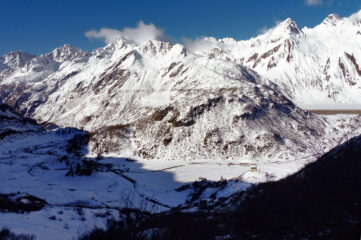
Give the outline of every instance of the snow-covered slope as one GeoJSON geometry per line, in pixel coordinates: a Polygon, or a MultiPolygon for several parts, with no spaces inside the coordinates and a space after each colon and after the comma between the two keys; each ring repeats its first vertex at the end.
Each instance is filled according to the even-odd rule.
{"type": "Polygon", "coordinates": [[[1,57],[0,58],[0,81],[4,78],[11,74],[14,70],[24,67],[29,61],[35,57],[35,56],[22,51],[17,51],[15,52],[11,52],[1,57]]]}
{"type": "Polygon", "coordinates": [[[251,70],[235,62],[213,57],[196,55],[179,44],[174,45],[158,41],[148,41],[142,44],[137,44],[121,37],[116,41],[89,54],[68,45],[55,50],[49,54],[34,58],[24,67],[18,69],[0,83],[0,95],[3,101],[13,107],[19,112],[40,122],[52,123],[64,127],[74,127],[92,132],[89,147],[90,154],[112,154],[150,159],[174,160],[221,159],[258,162],[285,161],[298,157],[313,158],[314,153],[305,151],[317,141],[320,149],[332,147],[345,132],[343,130],[326,137],[327,121],[297,107],[281,93],[275,84],[261,77],[251,70]]]}
{"type": "MultiPolygon", "coordinates": [[[[213,203],[220,198],[229,196],[236,191],[243,191],[251,185],[238,180],[226,181],[218,183],[203,181],[193,185],[193,181],[198,180],[198,175],[190,171],[188,175],[188,181],[176,181],[172,172],[161,170],[166,167],[164,162],[159,162],[152,166],[158,170],[149,170],[140,163],[131,159],[119,158],[85,158],[88,133],[72,128],[59,128],[51,130],[46,130],[31,120],[23,118],[17,114],[9,107],[2,104],[0,110],[0,229],[6,227],[17,233],[30,233],[35,235],[37,240],[49,239],[50,234],[52,239],[74,239],[96,227],[100,228],[105,227],[107,220],[120,218],[124,215],[120,209],[125,208],[135,208],[155,212],[167,210],[174,207],[181,206],[189,207],[197,206],[201,200],[213,203]]],[[[227,165],[221,169],[227,172],[227,165]]],[[[215,164],[208,169],[213,170],[215,164]]]]}
{"type": "Polygon", "coordinates": [[[273,81],[279,85],[285,94],[299,105],[308,105],[337,103],[360,104],[361,82],[361,10],[348,18],[341,18],[337,15],[331,14],[319,25],[313,28],[306,28],[300,29],[292,19],[287,19],[258,37],[245,41],[238,41],[228,38],[224,39],[204,38],[189,45],[192,50],[200,54],[225,59],[248,66],[263,76],[273,81]]]}
{"type": "Polygon", "coordinates": [[[41,128],[35,124],[35,121],[28,119],[22,117],[17,114],[8,106],[0,103],[0,138],[3,138],[9,135],[17,133],[36,132],[41,130],[41,128]]]}
{"type": "MultiPolygon", "coordinates": [[[[17,208],[7,209],[6,205],[0,204],[0,229],[7,226],[12,232],[34,234],[39,240],[48,239],[50,234],[53,239],[73,239],[84,233],[91,231],[94,227],[104,228],[107,220],[124,218],[123,208],[137,208],[154,212],[165,211],[175,207],[194,209],[205,204],[211,206],[230,206],[231,195],[245,190],[252,185],[246,182],[255,182],[279,179],[296,170],[304,164],[305,160],[301,158],[283,163],[278,162],[258,164],[257,172],[249,172],[251,164],[235,162],[231,163],[215,159],[208,161],[187,162],[182,160],[172,161],[153,160],[153,161],[112,157],[99,157],[93,158],[85,157],[86,153],[87,133],[73,128],[57,128],[53,125],[53,130],[45,130],[33,121],[21,117],[6,105],[0,105],[0,112],[0,152],[0,203],[4,197],[15,201],[18,206],[22,206],[24,210],[17,208]],[[40,205],[32,206],[33,202],[38,200],[42,201],[40,205]],[[208,181],[203,178],[216,181],[208,181]]],[[[335,117],[329,125],[355,132],[361,128],[357,117],[335,117]]],[[[337,134],[338,130],[328,129],[331,134],[337,134]]],[[[310,153],[316,149],[309,149],[310,153]]]]}
{"type": "MultiPolygon", "coordinates": [[[[258,162],[283,161],[298,158],[313,158],[314,152],[304,151],[317,142],[321,152],[334,146],[348,131],[347,129],[327,134],[325,130],[332,127],[326,120],[298,108],[287,98],[283,95],[278,86],[239,63],[249,65],[253,62],[251,67],[262,72],[270,58],[295,67],[301,69],[295,59],[301,59],[301,40],[308,39],[306,30],[300,31],[294,22],[288,19],[273,30],[255,39],[245,42],[235,42],[231,40],[210,40],[228,50],[227,54],[216,50],[211,54],[196,54],[179,44],[172,45],[166,42],[152,40],[139,44],[121,37],[115,41],[102,48],[94,50],[91,54],[69,45],[58,48],[51,53],[33,58],[16,68],[0,82],[0,96],[3,102],[13,107],[19,112],[40,122],[52,123],[64,127],[74,127],[92,132],[89,147],[90,154],[112,154],[150,159],[174,160],[221,159],[258,162]],[[227,57],[245,53],[241,49],[246,49],[253,57],[249,60],[232,61],[227,57]],[[260,55],[252,52],[270,48],[271,45],[273,50],[260,55]]],[[[299,75],[295,74],[293,79],[276,78],[285,91],[285,81],[290,83],[285,92],[292,96],[293,83],[318,86],[298,79],[299,75]]],[[[277,67],[275,61],[275,72],[285,68],[294,71],[293,67],[277,67]]],[[[299,85],[296,89],[305,89],[299,85]]],[[[338,80],[343,84],[347,82],[338,80]]]]}

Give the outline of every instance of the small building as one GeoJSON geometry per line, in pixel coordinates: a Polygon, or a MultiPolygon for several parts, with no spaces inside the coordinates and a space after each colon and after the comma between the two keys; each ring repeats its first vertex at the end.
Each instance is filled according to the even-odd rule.
{"type": "Polygon", "coordinates": [[[253,165],[252,167],[251,165],[251,170],[249,171],[253,172],[257,172],[258,168],[257,170],[257,165],[253,165]]]}

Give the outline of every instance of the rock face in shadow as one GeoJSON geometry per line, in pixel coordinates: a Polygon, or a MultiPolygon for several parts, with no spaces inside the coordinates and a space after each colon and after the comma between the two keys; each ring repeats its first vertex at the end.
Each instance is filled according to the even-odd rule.
{"type": "Polygon", "coordinates": [[[21,193],[13,194],[1,194],[0,192],[0,211],[2,211],[20,213],[35,211],[39,211],[48,204],[47,203],[46,201],[35,196],[33,196],[29,194],[19,194],[21,193]]]}
{"type": "Polygon", "coordinates": [[[329,152],[297,173],[280,181],[261,184],[246,193],[246,198],[241,202],[237,217],[236,230],[241,238],[249,238],[253,236],[257,239],[299,239],[303,238],[312,239],[356,239],[360,238],[361,220],[361,196],[360,192],[361,186],[361,137],[356,137],[329,152]]]}

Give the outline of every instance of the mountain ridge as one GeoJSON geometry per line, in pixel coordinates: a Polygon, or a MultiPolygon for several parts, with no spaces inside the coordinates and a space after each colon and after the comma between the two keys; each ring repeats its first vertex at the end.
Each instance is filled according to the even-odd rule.
{"type": "MultiPolygon", "coordinates": [[[[321,25],[311,30],[304,28],[300,30],[292,19],[286,19],[273,29],[249,41],[237,41],[230,39],[217,40],[212,38],[203,39],[216,46],[198,51],[183,45],[155,40],[150,40],[140,44],[121,36],[104,47],[88,53],[69,45],[62,46],[50,53],[30,59],[24,66],[13,70],[0,81],[0,99],[23,115],[44,123],[52,123],[62,127],[74,127],[89,131],[93,134],[89,146],[90,154],[121,154],[146,158],[175,159],[211,159],[215,158],[239,160],[243,158],[270,161],[293,159],[297,154],[305,157],[313,155],[302,150],[320,140],[320,152],[332,147],[339,142],[339,138],[352,133],[346,129],[333,129],[334,120],[314,115],[297,107],[291,99],[308,96],[319,97],[318,92],[321,88],[324,95],[334,90],[331,86],[347,86],[346,90],[357,92],[357,74],[351,75],[350,68],[358,63],[358,56],[350,51],[341,58],[336,55],[319,70],[309,73],[316,78],[309,82],[300,80],[305,67],[321,65],[305,61],[300,66],[297,60],[311,49],[311,45],[304,49],[304,42],[313,34],[323,33],[321,25]],[[350,76],[336,83],[332,72],[336,66],[336,76],[350,76]],[[290,72],[298,72],[288,79],[281,78],[290,72]],[[279,68],[280,64],[289,64],[287,68],[279,68]],[[268,80],[268,76],[275,73],[274,77],[268,80]],[[326,87],[323,82],[331,82],[326,87]],[[240,58],[244,54],[251,56],[240,58]],[[247,46],[247,52],[242,51],[247,46]],[[321,71],[322,77],[317,76],[321,71]]],[[[357,119],[352,117],[348,120],[354,124],[353,129],[358,129],[357,119]]],[[[357,16],[344,21],[349,25],[354,23],[357,16]]]]}
{"type": "Polygon", "coordinates": [[[347,18],[341,18],[335,14],[331,14],[320,24],[313,28],[304,27],[302,30],[298,29],[297,24],[289,18],[262,34],[249,40],[219,39],[209,38],[199,39],[207,48],[194,48],[193,51],[200,54],[218,57],[224,59],[229,59],[235,62],[240,63],[254,70],[264,77],[269,79],[280,86],[284,94],[300,105],[343,103],[348,104],[361,104],[358,97],[360,86],[361,73],[359,65],[361,61],[361,49],[357,42],[360,35],[361,10],[347,18]],[[316,94],[317,98],[311,97],[316,94]]]}

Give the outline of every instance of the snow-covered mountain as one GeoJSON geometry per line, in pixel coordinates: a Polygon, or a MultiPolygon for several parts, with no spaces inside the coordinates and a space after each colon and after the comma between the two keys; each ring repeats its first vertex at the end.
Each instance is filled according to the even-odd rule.
{"type": "Polygon", "coordinates": [[[149,159],[175,160],[216,159],[238,160],[255,162],[274,161],[286,161],[295,157],[310,157],[316,153],[304,151],[318,141],[319,151],[333,147],[346,132],[337,130],[327,138],[325,130],[329,125],[325,120],[299,108],[283,95],[275,84],[261,77],[256,73],[240,64],[223,59],[195,54],[179,44],[172,45],[168,43],[152,40],[139,45],[122,37],[118,40],[89,54],[69,45],[56,49],[51,53],[28,60],[24,66],[16,69],[0,83],[0,95],[3,102],[13,107],[19,112],[40,122],[51,123],[64,127],[74,127],[92,132],[89,147],[90,154],[115,154],[119,156],[134,156],[149,159]]]}
{"type": "Polygon", "coordinates": [[[11,74],[14,70],[24,67],[26,63],[30,61],[31,59],[35,58],[35,55],[31,55],[25,52],[21,51],[17,51],[15,52],[11,52],[1,57],[0,58],[0,80],[4,79],[6,77],[11,74]]]}
{"type": "Polygon", "coordinates": [[[331,14],[320,24],[313,28],[306,28],[300,29],[292,19],[287,19],[276,26],[255,38],[245,41],[238,41],[228,38],[223,39],[203,38],[188,45],[195,53],[228,60],[248,66],[263,76],[277,83],[281,88],[284,94],[300,105],[330,104],[334,103],[345,104],[360,104],[361,82],[361,10],[348,18],[341,18],[335,14],[331,14]]]}
{"type": "Polygon", "coordinates": [[[144,210],[161,211],[177,207],[195,208],[203,202],[213,205],[219,199],[226,199],[235,192],[243,191],[253,183],[279,179],[289,175],[343,141],[360,134],[361,122],[358,115],[340,116],[318,116],[300,108],[295,103],[313,103],[317,100],[321,102],[359,103],[360,70],[358,66],[361,53],[357,40],[361,37],[361,12],[343,20],[332,14],[320,25],[312,29],[300,29],[290,18],[256,38],[246,41],[206,38],[186,46],[153,40],[140,43],[121,37],[109,44],[90,53],[67,44],[39,57],[22,52],[12,52],[0,58],[0,101],[8,105],[0,105],[0,183],[0,195],[20,202],[32,195],[44,201],[41,211],[24,214],[0,213],[0,222],[6,222],[17,232],[33,232],[47,240],[49,232],[68,240],[85,231],[83,221],[94,221],[94,225],[103,226],[107,219],[120,217],[119,209],[131,203],[144,210]],[[225,179],[229,181],[212,182],[225,179]]]}

